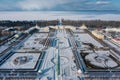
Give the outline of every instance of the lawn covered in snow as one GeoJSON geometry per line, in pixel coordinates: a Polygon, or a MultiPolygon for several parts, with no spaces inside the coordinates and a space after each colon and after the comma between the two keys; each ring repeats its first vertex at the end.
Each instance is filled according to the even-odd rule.
{"type": "Polygon", "coordinates": [[[75,39],[78,39],[82,42],[86,42],[94,44],[94,45],[99,47],[103,47],[100,43],[93,38],[88,34],[87,33],[84,33],[80,34],[74,34],[79,36],[75,39]]]}
{"type": "Polygon", "coordinates": [[[6,62],[0,66],[0,69],[33,69],[35,66],[37,62],[40,55],[40,53],[15,53],[15,54],[11,56],[8,60],[4,61],[6,62]],[[31,56],[32,58],[30,61],[24,64],[20,65],[16,65],[15,66],[14,61],[17,57],[21,57],[19,56],[31,56]]]}

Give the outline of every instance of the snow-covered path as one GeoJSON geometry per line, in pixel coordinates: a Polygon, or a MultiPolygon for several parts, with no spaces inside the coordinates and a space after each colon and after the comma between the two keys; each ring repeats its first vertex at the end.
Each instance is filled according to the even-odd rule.
{"type": "Polygon", "coordinates": [[[46,56],[43,63],[44,63],[41,70],[42,71],[46,73],[42,73],[41,79],[44,80],[48,79],[52,79],[55,80],[57,76],[56,75],[57,72],[56,67],[58,65],[54,65],[57,64],[58,48],[59,50],[60,56],[60,71],[61,79],[64,80],[73,79],[77,79],[77,75],[76,77],[77,73],[76,64],[74,62],[74,58],[71,47],[70,46],[68,40],[68,35],[70,35],[66,33],[66,30],[57,30],[56,38],[57,42],[56,47],[52,47],[48,48],[46,52],[46,56]],[[59,48],[58,47],[59,44],[59,48]],[[44,76],[45,75],[47,76],[44,76]]]}

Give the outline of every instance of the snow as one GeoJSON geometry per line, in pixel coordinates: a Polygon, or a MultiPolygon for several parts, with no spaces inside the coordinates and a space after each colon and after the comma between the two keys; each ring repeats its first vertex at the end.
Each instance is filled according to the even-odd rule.
{"type": "Polygon", "coordinates": [[[38,50],[44,49],[42,48],[44,47],[43,44],[40,43],[44,40],[43,39],[47,38],[47,35],[49,34],[43,33],[36,33],[32,35],[24,44],[21,48],[22,49],[32,49],[34,48],[38,50]]]}
{"type": "Polygon", "coordinates": [[[12,11],[14,12],[0,12],[0,20],[15,20],[13,21],[18,20],[29,20],[27,21],[32,20],[49,20],[60,19],[64,18],[64,19],[79,20],[97,20],[95,19],[100,20],[100,19],[103,20],[111,20],[120,21],[120,14],[80,14],[76,12],[77,13],[67,12],[61,12],[53,11],[54,12],[49,11],[51,12],[47,11],[41,12],[37,11],[39,12],[35,11],[34,12],[32,11],[27,11],[29,12],[25,11],[27,12],[23,11],[22,12],[16,11],[12,11]]]}
{"type": "Polygon", "coordinates": [[[108,60],[110,61],[106,62],[106,65],[112,68],[113,67],[117,66],[118,64],[112,60],[108,60]]]}
{"type": "Polygon", "coordinates": [[[93,44],[98,47],[103,47],[100,43],[90,36],[90,35],[86,33],[83,33],[79,34],[74,34],[79,36],[75,39],[79,38],[78,39],[82,42],[88,42],[93,44]]]}
{"type": "Polygon", "coordinates": [[[7,45],[4,45],[0,46],[0,53],[4,51],[4,50],[8,48],[8,46],[7,45]]]}
{"type": "MultiPolygon", "coordinates": [[[[47,38],[48,34],[49,33],[34,33],[32,36],[27,39],[27,41],[25,41],[22,47],[16,51],[15,54],[10,57],[4,64],[0,66],[0,69],[26,69],[30,68],[30,69],[34,68],[38,59],[40,55],[39,53],[28,53],[27,50],[32,51],[33,51],[33,47],[35,50],[40,50],[44,48],[43,44],[41,44],[41,41],[43,41],[43,39],[47,38]],[[19,65],[14,65],[14,63],[13,62],[15,58],[19,57],[20,56],[33,56],[33,59],[29,62],[25,63],[27,64],[19,65]],[[16,53],[17,52],[23,52],[21,53],[16,53]]],[[[3,51],[1,50],[8,48],[5,46],[1,46],[0,50],[3,51]]]]}
{"type": "MultiPolygon", "coordinates": [[[[46,80],[48,77],[52,79],[53,80],[57,80],[55,79],[57,71],[57,69],[56,71],[58,56],[58,51],[60,54],[60,67],[62,78],[63,80],[70,79],[76,80],[78,75],[82,76],[81,75],[82,73],[81,69],[77,68],[75,61],[74,63],[75,58],[72,50],[75,48],[70,47],[68,40],[71,37],[70,34],[67,33],[66,30],[62,29],[59,29],[55,31],[55,35],[52,37],[57,39],[57,45],[53,47],[47,47],[46,50],[44,49],[46,53],[46,54],[43,60],[42,58],[43,63],[41,67],[38,71],[38,73],[41,73],[40,76],[38,74],[38,78],[39,76],[41,80],[46,80]],[[59,43],[59,48],[58,46],[59,43]]],[[[49,39],[48,33],[35,33],[25,41],[23,46],[8,59],[0,66],[0,69],[33,69],[37,63],[38,59],[40,55],[40,53],[29,53],[26,48],[27,48],[32,51],[33,49],[31,48],[36,47],[34,48],[40,50],[44,48],[43,44],[39,43],[42,39],[43,40],[48,37],[49,39]],[[20,57],[21,56],[33,56],[33,59],[24,64],[20,65],[16,65],[12,62],[18,57],[20,57]],[[20,54],[19,52],[20,50],[20,54]]],[[[75,49],[82,50],[80,51],[86,50],[83,52],[89,53],[89,54],[85,56],[85,60],[89,62],[92,65],[102,68],[114,68],[118,66],[117,62],[116,62],[110,57],[109,57],[112,53],[117,54],[113,51],[109,50],[101,50],[95,51],[95,53],[91,50],[88,49],[83,46],[80,47],[75,49]]],[[[94,44],[94,45],[99,47],[103,47],[100,43],[93,38],[89,34],[84,32],[84,30],[77,31],[79,32],[77,33],[73,33],[76,35],[72,37],[76,38],[74,39],[83,42],[88,42],[94,44]],[[76,36],[77,35],[79,36],[76,36]]],[[[82,62],[83,66],[85,65],[82,62]]],[[[115,56],[119,56],[118,54],[115,56]]],[[[119,60],[120,58],[120,57],[118,58],[119,60]]],[[[81,58],[80,60],[82,60],[81,58]]]]}
{"type": "MultiPolygon", "coordinates": [[[[57,64],[58,54],[58,49],[60,49],[59,51],[60,55],[60,63],[61,63],[60,67],[61,75],[63,75],[63,78],[61,79],[65,79],[69,77],[69,78],[74,79],[72,78],[77,78],[76,73],[77,75],[77,71],[76,66],[74,62],[73,56],[74,56],[72,52],[70,45],[69,47],[68,38],[68,33],[67,35],[66,30],[57,30],[56,35],[57,41],[57,45],[54,47],[50,47],[46,50],[46,54],[43,64],[41,71],[42,69],[43,71],[49,69],[51,69],[46,72],[47,76],[49,76],[51,79],[56,80],[55,77],[56,79],[56,67],[59,66],[55,64],[57,64]],[[59,42],[63,44],[59,44],[59,48],[58,48],[58,44],[59,42]]],[[[42,80],[46,80],[46,76],[45,76],[40,79],[42,80]]]]}
{"type": "Polygon", "coordinates": [[[73,32],[79,33],[83,33],[85,31],[82,29],[75,29],[77,30],[73,30],[73,32]]]}
{"type": "Polygon", "coordinates": [[[58,41],[57,42],[57,46],[59,42],[60,49],[61,48],[65,48],[69,47],[68,38],[65,30],[58,30],[57,33],[56,38],[57,36],[58,41]]]}
{"type": "Polygon", "coordinates": [[[105,40],[103,41],[116,49],[120,52],[120,47],[119,47],[108,40],[105,40]]]}
{"type": "Polygon", "coordinates": [[[37,62],[40,55],[40,53],[16,53],[10,57],[4,64],[0,66],[0,69],[33,69],[35,66],[37,62]],[[33,59],[26,63],[21,65],[16,65],[15,66],[14,61],[17,57],[21,57],[19,56],[32,56],[33,58],[33,59]]]}
{"type": "Polygon", "coordinates": [[[85,59],[90,62],[90,64],[94,65],[98,67],[105,68],[109,67],[113,68],[119,65],[111,58],[109,56],[111,53],[108,51],[96,51],[96,53],[91,53],[86,56],[85,59]],[[106,62],[106,60],[107,60],[107,61],[106,62]]]}

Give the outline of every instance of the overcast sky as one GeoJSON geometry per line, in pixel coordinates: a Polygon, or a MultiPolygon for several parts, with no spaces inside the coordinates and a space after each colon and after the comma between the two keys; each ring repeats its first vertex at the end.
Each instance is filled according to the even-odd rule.
{"type": "Polygon", "coordinates": [[[39,11],[45,11],[50,10],[48,11],[61,10],[59,11],[64,10],[120,10],[120,0],[0,0],[0,11],[23,11],[21,10],[28,11],[36,10],[39,11]]]}

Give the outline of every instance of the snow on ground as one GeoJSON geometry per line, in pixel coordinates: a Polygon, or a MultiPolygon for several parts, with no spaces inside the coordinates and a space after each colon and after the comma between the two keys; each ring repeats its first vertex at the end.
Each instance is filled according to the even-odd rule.
{"type": "Polygon", "coordinates": [[[100,43],[93,38],[88,34],[87,33],[83,33],[81,34],[76,34],[74,35],[78,35],[79,40],[82,42],[88,42],[94,44],[94,45],[99,47],[103,47],[100,43]]]}
{"type": "MultiPolygon", "coordinates": [[[[2,68],[12,69],[13,68],[18,69],[22,68],[21,69],[25,68],[24,69],[30,68],[34,68],[35,65],[37,60],[38,60],[38,58],[40,54],[30,53],[15,53],[15,54],[11,56],[13,57],[11,57],[1,66],[0,67],[0,68],[4,69],[2,68]],[[23,56],[31,56],[29,55],[33,56],[33,57],[32,61],[29,62],[23,65],[14,65],[13,62],[16,57],[23,56]]],[[[27,41],[25,41],[23,46],[19,49],[16,51],[20,52],[18,51],[22,52],[20,51],[25,52],[27,52],[27,50],[33,50],[33,47],[36,51],[36,49],[39,50],[43,48],[43,44],[40,43],[44,40],[43,39],[47,38],[48,34],[46,33],[36,33],[34,34],[30,37],[29,37],[27,41]]],[[[5,48],[4,46],[0,48],[0,50],[3,50],[3,47],[5,50],[6,46],[5,48]]]]}
{"type": "Polygon", "coordinates": [[[103,41],[116,49],[120,52],[120,48],[119,47],[108,40],[105,40],[103,41]]]}
{"type": "Polygon", "coordinates": [[[35,48],[33,49],[38,49],[43,48],[43,45],[38,42],[33,40],[28,40],[30,41],[25,42],[24,46],[21,48],[28,49],[30,48],[31,49],[35,48]]]}
{"type": "Polygon", "coordinates": [[[41,50],[43,48],[43,44],[40,43],[44,41],[42,40],[48,37],[46,36],[49,34],[43,33],[36,33],[32,35],[24,44],[21,49],[34,49],[32,48],[39,50],[41,50]]]}
{"type": "Polygon", "coordinates": [[[77,33],[81,32],[80,33],[86,32],[82,29],[75,29],[77,30],[73,30],[73,32],[79,32],[77,33]]]}
{"type": "Polygon", "coordinates": [[[90,62],[90,64],[91,64],[98,67],[104,68],[111,67],[112,68],[118,66],[118,65],[113,59],[109,57],[109,54],[112,54],[108,51],[96,51],[96,53],[92,53],[87,55],[85,58],[86,60],[90,62]]]}
{"type": "Polygon", "coordinates": [[[68,36],[66,35],[68,35],[65,30],[57,30],[57,32],[56,37],[60,40],[57,40],[57,43],[60,42],[62,42],[62,44],[59,44],[59,46],[60,48],[58,48],[58,44],[56,45],[57,46],[53,48],[53,47],[48,48],[46,51],[46,55],[43,63],[44,63],[42,67],[43,72],[45,70],[47,75],[41,78],[41,80],[47,80],[46,77],[47,76],[52,79],[55,80],[57,79],[53,79],[57,77],[56,76],[55,74],[57,73],[56,67],[59,66],[55,64],[57,64],[58,57],[57,59],[58,53],[58,51],[60,54],[60,60],[61,64],[60,67],[61,75],[63,76],[62,79],[65,80],[72,79],[74,80],[78,77],[76,76],[77,74],[76,66],[73,59],[73,54],[68,42],[68,38],[67,38],[68,36]],[[61,49],[59,51],[58,50],[58,49],[61,49]]]}
{"type": "Polygon", "coordinates": [[[0,69],[33,69],[35,66],[37,62],[40,55],[40,53],[16,53],[10,57],[4,64],[0,66],[0,69]],[[17,57],[21,57],[19,56],[32,56],[32,60],[31,60],[28,62],[24,64],[20,65],[16,65],[15,66],[14,61],[17,57]]]}
{"type": "MultiPolygon", "coordinates": [[[[43,64],[40,70],[42,70],[43,72],[45,72],[43,73],[42,78],[41,80],[47,80],[47,77],[46,76],[49,76],[50,78],[53,78],[53,80],[56,80],[54,78],[55,77],[55,70],[56,70],[55,64],[51,61],[54,60],[55,57],[55,54],[57,54],[58,50],[56,48],[51,47],[46,50],[46,55],[43,61],[43,64]],[[48,75],[44,76],[44,73],[48,75]],[[53,76],[54,76],[54,77],[53,76]]],[[[57,56],[57,55],[56,55],[57,56]]]]}
{"type": "Polygon", "coordinates": [[[35,33],[34,36],[36,38],[46,38],[48,35],[48,33],[35,33]]]}
{"type": "Polygon", "coordinates": [[[57,44],[57,46],[59,41],[59,44],[60,48],[64,48],[69,47],[69,45],[66,32],[65,30],[58,30],[57,33],[56,37],[60,40],[58,41],[57,44]]]}
{"type": "Polygon", "coordinates": [[[33,11],[35,12],[31,11],[25,12],[26,11],[18,12],[20,11],[16,12],[15,11],[13,12],[0,12],[0,20],[51,20],[64,18],[64,19],[79,20],[97,20],[95,19],[100,20],[100,19],[103,20],[111,20],[120,21],[120,14],[80,14],[76,12],[77,13],[67,12],[59,12],[53,11],[52,13],[51,11],[49,12],[47,11],[45,12],[46,11],[42,12],[37,11],[39,12],[35,11],[37,12],[33,11]]]}
{"type": "Polygon", "coordinates": [[[9,47],[7,45],[3,45],[1,46],[0,47],[0,53],[9,47]]]}
{"type": "Polygon", "coordinates": [[[60,56],[61,60],[61,64],[62,63],[65,65],[61,65],[61,74],[63,74],[63,80],[64,80],[68,79],[66,80],[71,79],[76,79],[76,74],[77,70],[76,69],[75,71],[76,66],[73,59],[73,54],[68,42],[68,35],[70,35],[66,33],[66,30],[58,30],[58,32],[57,36],[61,37],[60,38],[60,41],[65,43],[59,45],[60,49],[60,54],[61,58],[60,56]],[[72,70],[73,68],[74,70],[72,70]]]}

